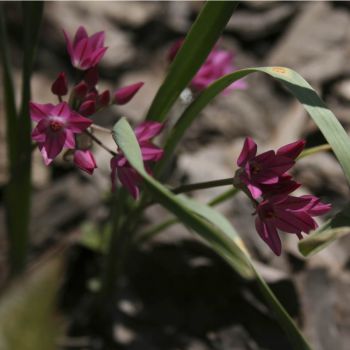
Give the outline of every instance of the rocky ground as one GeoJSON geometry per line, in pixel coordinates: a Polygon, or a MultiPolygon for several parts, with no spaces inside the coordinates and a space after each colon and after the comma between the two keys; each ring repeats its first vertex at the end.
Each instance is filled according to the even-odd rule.
{"type": "MultiPolygon", "coordinates": [[[[218,258],[202,245],[180,225],[176,225],[133,252],[123,286],[114,329],[115,338],[124,350],[204,350],[211,349],[224,350],[289,349],[288,343],[254,286],[243,282],[218,258]]],[[[109,51],[101,65],[101,85],[112,88],[142,80],[146,84],[131,103],[95,118],[98,124],[109,127],[123,114],[136,123],[142,119],[167,70],[166,53],[172,42],[186,33],[201,6],[201,2],[47,2],[36,68],[33,80],[33,100],[37,102],[55,102],[48,89],[59,70],[70,70],[61,28],[72,34],[81,23],[91,32],[106,30],[109,51]]],[[[239,68],[271,65],[286,66],[296,70],[315,87],[346,129],[350,128],[350,19],[349,2],[257,2],[242,2],[227,26],[220,44],[236,52],[235,63],[239,68]]],[[[323,143],[323,137],[298,103],[277,83],[262,75],[247,77],[248,89],[217,98],[202,114],[187,133],[178,153],[172,179],[172,183],[205,181],[231,176],[245,135],[252,135],[262,150],[276,147],[300,138],[306,138],[309,147],[323,143]]],[[[317,350],[347,349],[350,341],[350,284],[349,257],[350,239],[345,237],[306,261],[297,251],[295,237],[286,237],[284,255],[276,259],[256,235],[248,201],[240,195],[219,207],[237,229],[252,253],[261,272],[317,350]]],[[[39,154],[35,154],[34,175],[35,188],[32,227],[33,254],[38,254],[70,234],[79,235],[81,224],[87,220],[95,221],[106,216],[107,210],[102,199],[109,186],[109,156],[96,148],[99,167],[93,179],[80,174],[61,159],[53,167],[45,168],[39,154]]],[[[70,259],[73,273],[63,303],[69,312],[66,321],[69,334],[61,342],[61,349],[104,349],[103,340],[92,337],[85,331],[81,313],[72,313],[74,303],[89,296],[86,279],[95,277],[94,263],[96,256],[85,248],[72,244],[70,259]],[[74,272],[85,277],[75,280],[74,272]]],[[[349,190],[339,165],[331,153],[323,153],[299,161],[294,175],[303,184],[302,193],[313,193],[332,203],[335,212],[348,200],[349,190]]],[[[5,159],[4,129],[0,126],[0,181],[3,186],[7,179],[5,159]]],[[[14,25],[11,34],[14,53],[22,50],[15,27],[18,14],[13,4],[11,14],[14,25]]],[[[207,201],[222,190],[214,189],[193,194],[199,201],[207,201]]],[[[146,213],[150,223],[167,214],[158,206],[146,213]]],[[[180,101],[171,112],[174,117],[185,107],[180,101]]],[[[14,66],[19,65],[15,54],[14,66]]],[[[0,225],[4,224],[1,210],[0,225]]],[[[2,112],[0,123],[5,123],[2,112]]]]}

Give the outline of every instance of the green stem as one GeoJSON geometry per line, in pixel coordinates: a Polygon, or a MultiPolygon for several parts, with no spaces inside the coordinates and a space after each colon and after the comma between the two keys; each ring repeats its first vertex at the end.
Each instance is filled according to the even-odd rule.
{"type": "Polygon", "coordinates": [[[326,151],[328,151],[332,149],[330,145],[328,144],[325,144],[321,145],[313,147],[306,149],[301,153],[297,159],[301,159],[308,156],[321,152],[326,151]]]}
{"type": "MultiPolygon", "coordinates": [[[[10,136],[10,143],[12,143],[10,151],[10,156],[13,161],[10,165],[10,178],[5,193],[7,225],[10,243],[9,256],[12,276],[22,272],[26,265],[28,245],[30,214],[31,182],[31,155],[32,151],[31,136],[31,123],[29,113],[30,87],[30,82],[34,59],[35,52],[43,10],[43,2],[28,2],[22,3],[23,13],[23,48],[22,83],[22,96],[20,112],[16,121],[13,120],[14,106],[11,107],[12,112],[11,121],[7,116],[10,136]]],[[[10,69],[9,64],[7,68],[10,69]]]]}
{"type": "Polygon", "coordinates": [[[178,194],[192,191],[197,190],[210,188],[222,186],[233,186],[233,179],[231,176],[231,178],[216,180],[204,182],[196,183],[180,186],[172,190],[173,194],[178,194]]]}
{"type": "Polygon", "coordinates": [[[110,149],[99,139],[89,131],[87,130],[85,130],[85,133],[96,143],[102,148],[112,155],[112,156],[116,156],[117,154],[117,153],[110,149]]]}
{"type": "Polygon", "coordinates": [[[101,297],[100,301],[106,300],[113,297],[115,291],[118,272],[120,268],[119,264],[120,254],[120,239],[121,233],[120,226],[123,208],[123,203],[125,198],[124,191],[118,191],[118,195],[114,195],[112,200],[111,219],[112,226],[111,231],[109,244],[103,271],[102,282],[101,297]]]}

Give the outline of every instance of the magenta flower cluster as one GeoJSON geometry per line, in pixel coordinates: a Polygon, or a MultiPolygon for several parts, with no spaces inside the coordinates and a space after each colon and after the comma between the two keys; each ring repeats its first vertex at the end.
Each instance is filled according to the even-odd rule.
{"type": "Polygon", "coordinates": [[[265,241],[276,255],[280,255],[282,247],[278,231],[283,231],[289,233],[296,234],[299,239],[303,238],[302,234],[307,233],[317,228],[317,224],[312,217],[326,214],[331,208],[330,204],[323,204],[317,196],[310,195],[306,195],[298,197],[290,194],[301,186],[286,172],[291,169],[295,163],[296,158],[300,155],[305,145],[305,141],[301,140],[284,146],[275,151],[271,150],[257,155],[257,146],[251,137],[246,137],[242,150],[237,161],[239,168],[236,173],[234,181],[236,185],[244,190],[252,201],[256,209],[255,213],[256,217],[255,222],[256,229],[261,238],[265,241]]]}
{"type": "MultiPolygon", "coordinates": [[[[194,91],[199,92],[201,91],[218,79],[222,77],[227,74],[234,72],[237,68],[233,63],[234,58],[234,54],[227,50],[218,48],[216,45],[209,54],[203,65],[202,65],[193,78],[190,84],[191,87],[194,91]]],[[[170,48],[168,54],[168,60],[172,61],[181,47],[183,43],[184,39],[178,39],[170,48]]],[[[226,93],[236,89],[245,89],[247,86],[244,80],[238,80],[227,87],[224,91],[226,93]]]]}
{"type": "MultiPolygon", "coordinates": [[[[77,140],[80,134],[86,132],[92,124],[91,116],[96,112],[102,110],[112,104],[123,105],[130,101],[145,83],[139,82],[117,89],[113,94],[112,98],[109,90],[99,91],[98,87],[99,75],[97,66],[108,48],[104,46],[105,36],[104,32],[98,32],[89,37],[84,27],[80,26],[71,41],[68,34],[64,32],[68,52],[72,65],[80,71],[81,79],[75,82],[66,102],[62,99],[69,93],[68,80],[65,73],[61,72],[52,84],[51,91],[58,99],[58,104],[43,104],[30,102],[30,117],[37,124],[32,133],[32,138],[37,144],[47,166],[60,154],[63,149],[69,149],[74,150],[73,161],[76,166],[91,175],[97,167],[96,161],[92,151],[87,147],[82,149],[77,140]]],[[[150,139],[158,134],[162,129],[161,124],[149,122],[139,126],[135,131],[138,137],[143,154],[146,163],[159,160],[163,152],[151,143],[150,139]]],[[[117,173],[122,185],[126,186],[135,199],[139,193],[138,186],[140,179],[128,164],[125,158],[119,152],[111,161],[113,184],[115,184],[115,174],[117,173]]]]}

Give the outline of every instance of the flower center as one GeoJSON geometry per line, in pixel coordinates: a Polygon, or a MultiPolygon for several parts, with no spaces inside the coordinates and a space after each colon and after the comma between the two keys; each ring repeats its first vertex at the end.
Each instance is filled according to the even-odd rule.
{"type": "Polygon", "coordinates": [[[54,132],[56,132],[60,131],[63,127],[63,123],[61,121],[57,120],[51,120],[49,125],[51,130],[54,132]]]}
{"type": "Polygon", "coordinates": [[[266,218],[271,219],[275,217],[275,215],[273,211],[272,210],[268,210],[265,214],[265,216],[266,218]]]}
{"type": "Polygon", "coordinates": [[[259,173],[261,170],[261,165],[256,163],[252,163],[251,166],[251,173],[255,175],[259,173]]]}

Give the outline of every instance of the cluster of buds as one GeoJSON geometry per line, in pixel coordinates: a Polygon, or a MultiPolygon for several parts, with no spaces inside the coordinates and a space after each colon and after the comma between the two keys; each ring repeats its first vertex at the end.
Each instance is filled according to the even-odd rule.
{"type": "MultiPolygon", "coordinates": [[[[227,74],[234,72],[237,68],[233,63],[234,58],[234,54],[227,50],[218,48],[216,45],[209,54],[207,58],[201,67],[191,81],[190,86],[194,92],[199,92],[203,90],[208,86],[218,79],[222,77],[227,74]]],[[[176,41],[170,48],[168,54],[168,61],[170,62],[174,60],[177,53],[181,47],[183,43],[184,39],[182,38],[176,41]]],[[[244,80],[238,80],[227,87],[224,91],[224,94],[236,89],[245,89],[247,86],[244,80]]]]}
{"type": "MultiPolygon", "coordinates": [[[[59,103],[55,105],[50,103],[42,104],[31,102],[30,107],[31,119],[38,123],[32,133],[32,138],[37,144],[46,165],[49,165],[64,148],[74,151],[73,161],[76,166],[89,174],[93,174],[97,166],[94,156],[88,146],[81,146],[77,139],[78,135],[84,132],[88,132],[88,128],[92,125],[91,115],[113,104],[122,105],[130,101],[144,84],[140,82],[117,89],[112,96],[109,90],[99,91],[98,86],[99,77],[97,65],[103,57],[107,49],[104,45],[105,36],[104,32],[98,32],[89,37],[84,27],[80,26],[72,41],[64,31],[68,53],[72,64],[79,71],[81,79],[76,81],[69,94],[68,80],[65,73],[61,72],[52,84],[51,91],[58,99],[59,103]],[[63,100],[68,95],[67,101],[63,100]]],[[[132,181],[131,171],[125,171],[128,166],[126,159],[118,153],[111,161],[113,178],[117,168],[122,170],[117,171],[121,183],[128,188],[133,195],[137,197],[135,190],[136,183],[132,188],[127,180],[125,174],[129,175],[132,181]]],[[[142,132],[140,138],[140,143],[146,155],[148,148],[152,148],[149,139],[159,133],[162,128],[156,122],[157,128],[156,133],[142,132]]],[[[146,161],[158,160],[162,154],[159,149],[157,156],[144,155],[146,161]]],[[[152,128],[149,124],[145,129],[152,128]]]]}
{"type": "Polygon", "coordinates": [[[246,137],[242,150],[237,161],[239,168],[235,175],[234,182],[235,186],[243,190],[251,200],[256,210],[254,214],[256,215],[255,224],[257,232],[260,236],[268,245],[276,255],[280,255],[282,246],[280,238],[278,234],[278,230],[290,233],[296,234],[299,239],[302,239],[302,233],[307,233],[317,228],[317,224],[312,217],[326,214],[331,208],[330,204],[323,204],[318,197],[312,195],[296,196],[292,196],[291,193],[301,186],[300,184],[293,180],[292,176],[287,173],[294,165],[296,159],[304,149],[305,141],[301,140],[284,146],[275,151],[271,150],[257,155],[257,146],[251,137],[246,137]]]}

